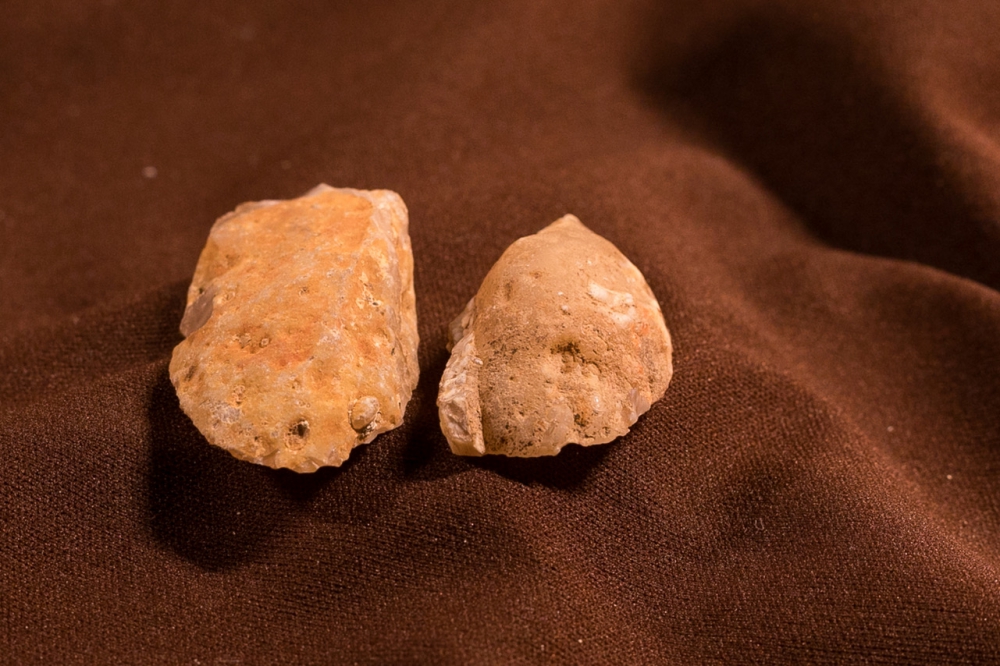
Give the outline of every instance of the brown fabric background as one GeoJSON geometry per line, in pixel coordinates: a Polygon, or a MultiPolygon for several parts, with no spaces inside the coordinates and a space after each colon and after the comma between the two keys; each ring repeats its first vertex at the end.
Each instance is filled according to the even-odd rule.
{"type": "Polygon", "coordinates": [[[992,0],[770,0],[381,2],[140,0],[3,0],[0,20],[0,663],[264,664],[268,663],[589,664],[756,662],[1000,663],[1000,4],[992,0]],[[402,428],[355,452],[347,465],[305,477],[254,467],[208,446],[181,411],[165,373],[190,276],[212,220],[246,200],[296,196],[318,183],[398,190],[410,208],[420,323],[422,380],[402,428]],[[676,344],[676,376],[666,396],[619,442],[541,460],[469,460],[451,456],[437,427],[434,400],[444,362],[446,328],[507,244],[568,212],[618,245],[642,270],[660,300],[676,344]]]}

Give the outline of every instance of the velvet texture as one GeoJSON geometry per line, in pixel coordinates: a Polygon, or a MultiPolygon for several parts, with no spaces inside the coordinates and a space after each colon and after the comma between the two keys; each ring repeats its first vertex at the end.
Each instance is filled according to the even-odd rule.
{"type": "Polygon", "coordinates": [[[660,664],[768,662],[981,663],[1000,660],[1000,24],[995,0],[760,0],[423,2],[6,0],[0,11],[0,663],[198,663],[660,664]],[[207,444],[180,409],[166,371],[194,264],[213,221],[242,201],[296,196],[318,184],[397,190],[409,205],[420,328],[421,381],[402,427],[357,450],[345,466],[304,476],[244,464],[207,444]],[[666,395],[618,442],[533,461],[452,457],[437,425],[436,390],[446,359],[446,330],[504,248],[567,212],[616,244],[647,276],[674,338],[676,375],[666,395]]]}

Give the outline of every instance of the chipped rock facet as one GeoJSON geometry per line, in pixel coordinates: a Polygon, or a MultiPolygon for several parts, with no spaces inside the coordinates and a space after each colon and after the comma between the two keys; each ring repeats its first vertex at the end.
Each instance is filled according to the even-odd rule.
{"type": "Polygon", "coordinates": [[[247,461],[304,472],[346,461],[352,449],[399,425],[418,378],[416,315],[407,209],[394,192],[336,189],[321,185],[297,200],[245,203],[215,223],[199,260],[189,292],[180,331],[187,337],[173,351],[169,372],[182,407],[208,441],[247,461]]]}
{"type": "Polygon", "coordinates": [[[575,217],[569,214],[534,235],[518,239],[505,252],[489,272],[475,297],[450,327],[451,355],[440,383],[438,401],[440,424],[453,452],[462,455],[499,454],[524,457],[555,455],[568,443],[587,445],[607,443],[628,432],[640,415],[664,394],[672,375],[672,343],[658,303],[640,271],[608,241],[590,231],[575,217]]]}

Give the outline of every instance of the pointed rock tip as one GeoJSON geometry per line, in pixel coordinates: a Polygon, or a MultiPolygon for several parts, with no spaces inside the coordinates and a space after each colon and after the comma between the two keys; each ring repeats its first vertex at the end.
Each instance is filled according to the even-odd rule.
{"type": "Polygon", "coordinates": [[[320,183],[301,196],[304,197],[309,197],[317,195],[326,192],[336,189],[325,183],[320,183]]]}
{"type": "Polygon", "coordinates": [[[593,234],[594,232],[584,225],[579,218],[572,214],[566,214],[542,229],[537,233],[568,231],[574,230],[579,231],[584,231],[593,234]]]}

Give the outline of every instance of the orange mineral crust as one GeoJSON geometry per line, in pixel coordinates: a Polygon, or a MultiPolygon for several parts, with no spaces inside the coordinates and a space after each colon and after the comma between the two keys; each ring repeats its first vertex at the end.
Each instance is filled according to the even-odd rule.
{"type": "Polygon", "coordinates": [[[181,326],[185,339],[174,349],[169,373],[183,409],[207,440],[241,459],[273,467],[311,473],[322,466],[340,466],[352,449],[399,425],[418,378],[416,313],[407,209],[395,192],[340,189],[320,185],[299,199],[245,203],[215,222],[196,268],[181,326]]]}

